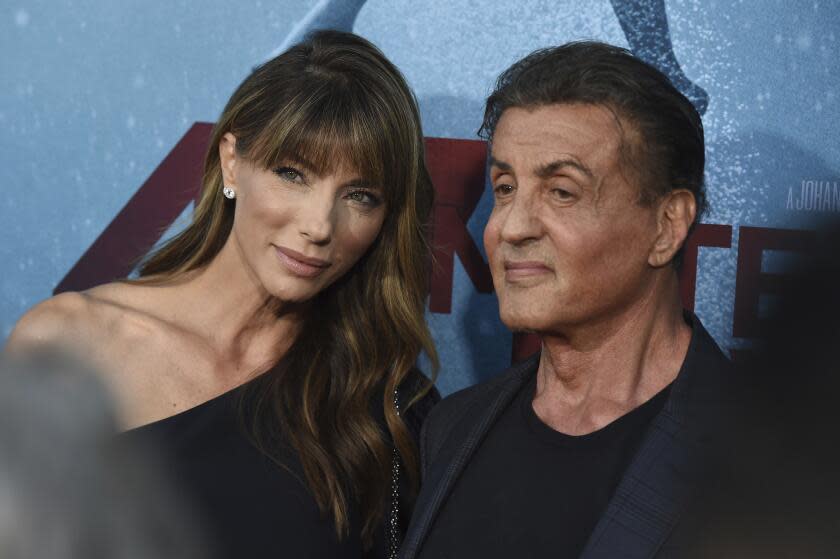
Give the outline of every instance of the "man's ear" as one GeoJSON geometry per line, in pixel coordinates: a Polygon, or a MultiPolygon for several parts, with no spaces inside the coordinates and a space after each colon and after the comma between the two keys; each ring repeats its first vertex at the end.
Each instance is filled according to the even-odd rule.
{"type": "Polygon", "coordinates": [[[685,189],[676,189],[661,197],[657,204],[657,236],[649,254],[648,263],[655,267],[661,267],[670,263],[674,256],[683,245],[696,215],[696,201],[693,193],[685,189]]]}
{"type": "Polygon", "coordinates": [[[236,151],[236,138],[232,133],[228,132],[221,137],[219,145],[219,152],[222,175],[224,185],[231,188],[237,187],[236,180],[236,174],[237,166],[240,161],[236,151]]]}

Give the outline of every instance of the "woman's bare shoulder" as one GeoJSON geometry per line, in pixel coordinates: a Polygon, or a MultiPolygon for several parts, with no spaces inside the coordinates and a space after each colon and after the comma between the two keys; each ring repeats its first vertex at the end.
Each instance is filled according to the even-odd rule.
{"type": "Polygon", "coordinates": [[[36,305],[21,317],[7,340],[6,351],[13,352],[22,352],[50,347],[81,349],[87,340],[100,338],[99,334],[116,334],[127,315],[132,313],[132,302],[136,298],[132,284],[110,283],[82,292],[65,292],[52,297],[36,305]]]}
{"type": "Polygon", "coordinates": [[[91,302],[88,296],[79,292],[65,292],[50,298],[36,305],[24,314],[18,321],[7,340],[6,351],[11,352],[22,352],[39,349],[46,346],[64,345],[65,338],[73,334],[90,311],[91,302]]]}

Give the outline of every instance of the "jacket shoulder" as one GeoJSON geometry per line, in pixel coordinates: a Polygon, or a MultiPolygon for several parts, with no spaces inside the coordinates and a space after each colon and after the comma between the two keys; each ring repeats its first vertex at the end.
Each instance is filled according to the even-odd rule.
{"type": "Polygon", "coordinates": [[[482,409],[495,400],[499,393],[511,385],[520,383],[524,373],[531,371],[538,362],[538,355],[533,357],[502,372],[490,380],[462,389],[447,396],[436,405],[424,423],[421,435],[421,451],[422,469],[424,473],[436,456],[454,428],[473,417],[477,417],[482,409]]]}
{"type": "Polygon", "coordinates": [[[426,436],[433,440],[437,440],[448,431],[447,426],[451,426],[459,420],[474,402],[491,393],[482,383],[462,389],[447,396],[438,403],[428,416],[425,426],[426,436]]]}

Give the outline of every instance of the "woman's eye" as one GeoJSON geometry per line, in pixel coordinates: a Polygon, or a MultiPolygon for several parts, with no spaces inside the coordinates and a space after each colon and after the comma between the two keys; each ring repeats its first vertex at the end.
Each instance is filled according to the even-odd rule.
{"type": "Polygon", "coordinates": [[[363,190],[356,190],[348,193],[347,198],[352,201],[371,207],[376,207],[382,202],[377,196],[370,192],[363,190]]]}
{"type": "Polygon", "coordinates": [[[302,182],[303,175],[299,171],[292,167],[280,167],[276,169],[275,168],[274,173],[282,179],[291,182],[302,182]]]}

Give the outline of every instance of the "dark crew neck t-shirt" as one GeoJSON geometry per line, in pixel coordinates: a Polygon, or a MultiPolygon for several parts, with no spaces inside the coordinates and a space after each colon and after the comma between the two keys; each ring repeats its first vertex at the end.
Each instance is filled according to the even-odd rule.
{"type": "Polygon", "coordinates": [[[419,555],[423,559],[512,558],[574,558],[579,556],[637,449],[652,419],[664,406],[670,387],[666,388],[647,402],[597,431],[583,436],[572,436],[555,431],[540,420],[531,406],[536,386],[535,374],[492,427],[456,483],[449,498],[445,501],[419,555]]]}

